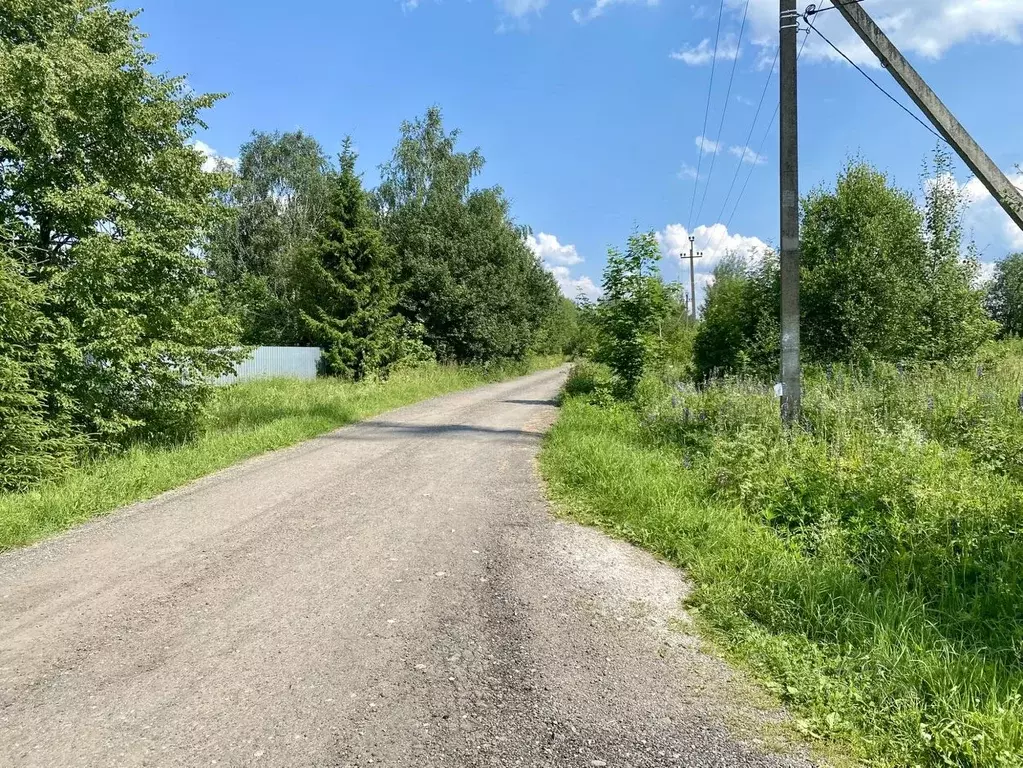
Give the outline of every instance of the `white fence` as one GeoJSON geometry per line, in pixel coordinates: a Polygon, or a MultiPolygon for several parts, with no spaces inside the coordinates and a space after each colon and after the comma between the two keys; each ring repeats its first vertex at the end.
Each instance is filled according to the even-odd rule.
{"type": "Polygon", "coordinates": [[[220,386],[232,384],[237,382],[263,378],[284,377],[303,379],[316,379],[321,350],[315,347],[290,347],[264,346],[254,349],[250,355],[237,365],[234,375],[227,375],[217,378],[214,383],[220,386]]]}

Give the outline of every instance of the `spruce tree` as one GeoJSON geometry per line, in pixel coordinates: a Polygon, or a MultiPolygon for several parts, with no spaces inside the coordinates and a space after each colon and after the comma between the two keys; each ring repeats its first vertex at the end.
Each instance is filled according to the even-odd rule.
{"type": "Polygon", "coordinates": [[[356,380],[385,371],[396,357],[403,320],[394,311],[397,293],[391,277],[392,253],[385,241],[355,167],[357,158],[350,139],[346,139],[339,161],[340,168],[332,181],[325,219],[311,243],[302,247],[296,260],[301,288],[301,314],[311,338],[323,351],[321,366],[325,374],[356,380]]]}

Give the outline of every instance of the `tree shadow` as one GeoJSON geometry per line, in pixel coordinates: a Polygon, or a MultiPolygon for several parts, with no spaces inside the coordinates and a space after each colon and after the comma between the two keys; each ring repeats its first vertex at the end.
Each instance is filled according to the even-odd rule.
{"type": "Polygon", "coordinates": [[[415,424],[377,420],[371,420],[358,424],[355,428],[339,431],[326,436],[332,439],[343,440],[384,440],[396,435],[435,437],[474,435],[482,435],[512,441],[537,441],[543,436],[543,432],[525,429],[488,427],[468,424],[415,424]],[[380,434],[373,434],[379,430],[380,434]]]}

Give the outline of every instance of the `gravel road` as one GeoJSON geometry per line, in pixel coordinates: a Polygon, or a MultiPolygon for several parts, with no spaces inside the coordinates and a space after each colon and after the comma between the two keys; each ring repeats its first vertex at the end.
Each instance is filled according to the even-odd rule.
{"type": "Polygon", "coordinates": [[[0,766],[369,766],[806,766],[803,757],[769,755],[758,734],[778,714],[755,707],[746,687],[723,665],[700,651],[679,605],[687,587],[677,571],[601,534],[551,517],[534,467],[539,438],[557,412],[552,403],[566,372],[562,368],[425,402],[246,463],[144,504],[134,506],[40,545],[0,556],[0,766]]]}

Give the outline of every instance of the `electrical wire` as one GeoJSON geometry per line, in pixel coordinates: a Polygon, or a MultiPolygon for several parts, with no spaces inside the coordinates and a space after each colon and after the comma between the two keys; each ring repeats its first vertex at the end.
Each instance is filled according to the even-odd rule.
{"type": "Polygon", "coordinates": [[[703,129],[699,143],[699,156],[697,169],[688,221],[689,228],[691,231],[692,222],[699,182],[705,145],[707,140],[706,136],[714,79],[724,8],[724,0],[720,0],[719,13],[715,41],[711,63],[711,70],[703,129]]]}
{"type": "Polygon", "coordinates": [[[827,37],[816,28],[808,16],[804,14],[804,19],[811,30],[824,40],[827,44],[869,81],[882,93],[902,110],[916,121],[930,133],[944,143],[948,144],[946,139],[896,98],[882,86],[861,67],[857,64],[827,37]]]}
{"type": "MultiPolygon", "coordinates": [[[[725,225],[726,231],[728,230],[741,202],[755,168],[757,164],[751,164],[750,169],[747,175],[735,204],[725,225]]],[[[780,102],[776,107],[766,132],[757,149],[758,157],[762,152],[767,140],[770,135],[780,110],[780,102]]],[[[801,55],[808,39],[809,39],[809,33],[804,38],[797,53],[797,60],[801,55]]]]}
{"type": "Polygon", "coordinates": [[[720,212],[716,219],[717,222],[721,222],[742,168],[746,155],[746,151],[750,146],[752,138],[778,63],[780,49],[776,49],[774,60],[766,81],[752,122],[746,139],[743,145],[743,152],[740,156],[720,212]]]}
{"type": "Polygon", "coordinates": [[[717,155],[720,149],[720,143],[727,114],[739,57],[739,53],[748,16],[750,0],[746,0],[734,55],[724,103],[717,133],[714,140],[715,150],[712,154],[710,167],[707,178],[701,203],[696,216],[698,222],[702,215],[714,170],[717,155]]]}

